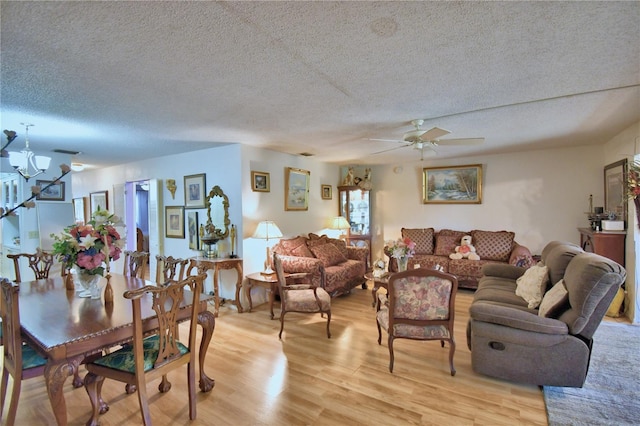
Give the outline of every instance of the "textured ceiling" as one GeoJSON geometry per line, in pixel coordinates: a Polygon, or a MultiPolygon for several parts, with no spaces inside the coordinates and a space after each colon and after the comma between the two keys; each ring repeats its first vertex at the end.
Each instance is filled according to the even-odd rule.
{"type": "MultiPolygon", "coordinates": [[[[309,152],[319,160],[345,164],[389,164],[419,160],[420,153],[407,147],[373,155],[401,144],[368,139],[400,139],[413,119],[425,119],[424,129],[437,126],[451,130],[451,138],[486,137],[483,146],[438,148],[438,158],[602,143],[640,119],[640,2],[95,2],[1,2],[1,128],[25,134],[20,122],[33,122],[30,137],[32,148],[40,153],[57,148],[82,151],[75,160],[101,166],[211,147],[221,143],[241,143],[291,153],[309,152]]],[[[11,148],[22,145],[20,137],[11,148]]]]}

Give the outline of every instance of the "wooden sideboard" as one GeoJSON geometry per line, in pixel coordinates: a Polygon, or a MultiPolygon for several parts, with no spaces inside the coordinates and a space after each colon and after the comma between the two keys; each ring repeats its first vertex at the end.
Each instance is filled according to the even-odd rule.
{"type": "Polygon", "coordinates": [[[626,231],[595,231],[589,228],[578,228],[580,235],[580,244],[583,249],[588,252],[592,252],[606,257],[618,263],[624,267],[625,265],[625,247],[626,231]]]}

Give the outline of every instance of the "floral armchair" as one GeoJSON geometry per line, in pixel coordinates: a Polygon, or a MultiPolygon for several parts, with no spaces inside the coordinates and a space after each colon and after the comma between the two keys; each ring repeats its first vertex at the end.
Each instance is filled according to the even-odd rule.
{"type": "Polygon", "coordinates": [[[456,372],[453,362],[455,350],[454,330],[455,298],[458,286],[458,282],[455,276],[434,270],[426,269],[413,269],[391,275],[388,285],[388,301],[386,295],[379,296],[378,309],[376,317],[378,332],[378,343],[381,344],[382,333],[381,328],[388,332],[388,345],[390,357],[389,370],[393,373],[394,359],[393,343],[395,338],[404,338],[418,340],[440,340],[442,348],[445,341],[449,342],[449,356],[450,372],[453,377],[456,372]]]}

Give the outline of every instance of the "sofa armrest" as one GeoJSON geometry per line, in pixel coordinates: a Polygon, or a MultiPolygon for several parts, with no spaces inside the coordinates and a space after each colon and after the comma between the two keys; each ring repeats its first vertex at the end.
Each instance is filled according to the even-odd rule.
{"type": "Polygon", "coordinates": [[[470,316],[473,320],[500,325],[512,328],[539,333],[559,335],[567,335],[569,331],[567,324],[559,320],[549,318],[541,317],[530,311],[487,301],[480,301],[472,304],[470,308],[470,316]]]}
{"type": "Polygon", "coordinates": [[[347,250],[348,258],[353,260],[362,261],[366,264],[368,263],[369,253],[369,248],[365,247],[346,246],[347,250]]]}
{"type": "Polygon", "coordinates": [[[525,268],[529,268],[535,264],[533,257],[529,249],[525,246],[521,245],[514,241],[514,246],[509,259],[509,264],[525,268]]]}
{"type": "Polygon", "coordinates": [[[516,280],[526,272],[526,268],[521,267],[508,264],[500,263],[489,263],[482,266],[482,275],[487,276],[516,280]]]}

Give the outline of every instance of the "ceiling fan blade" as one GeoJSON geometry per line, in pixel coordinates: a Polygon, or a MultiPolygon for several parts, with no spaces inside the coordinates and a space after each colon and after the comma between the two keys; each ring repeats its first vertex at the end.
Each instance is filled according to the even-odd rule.
{"type": "Polygon", "coordinates": [[[380,139],[372,138],[368,138],[365,140],[374,141],[391,142],[403,142],[403,141],[396,139],[392,140],[388,139],[380,139]]]}
{"type": "Polygon", "coordinates": [[[411,145],[402,145],[404,146],[399,146],[392,148],[387,149],[380,151],[374,152],[368,155],[375,155],[387,152],[392,151],[410,146],[411,145]]]}
{"type": "Polygon", "coordinates": [[[450,133],[452,133],[449,131],[441,128],[435,127],[431,128],[433,129],[428,130],[419,137],[422,141],[429,141],[437,139],[450,133]]]}
{"type": "Polygon", "coordinates": [[[442,146],[447,145],[478,145],[484,143],[484,138],[463,138],[461,139],[449,139],[437,140],[437,144],[442,146]]]}

